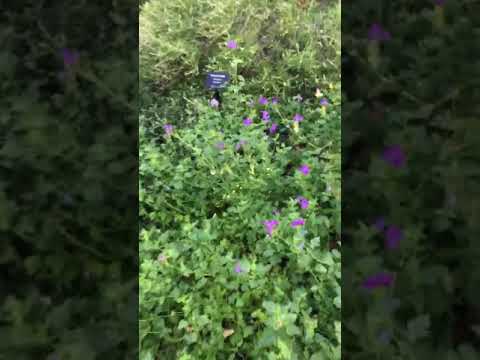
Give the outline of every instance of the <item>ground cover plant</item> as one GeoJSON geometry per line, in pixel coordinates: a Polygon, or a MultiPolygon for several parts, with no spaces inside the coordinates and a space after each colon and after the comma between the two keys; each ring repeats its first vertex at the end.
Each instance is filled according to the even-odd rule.
{"type": "Polygon", "coordinates": [[[96,2],[69,4],[48,1],[22,2],[2,3],[0,14],[0,135],[0,334],[0,359],[28,360],[33,359],[93,360],[101,358],[136,358],[138,350],[137,275],[137,209],[133,207],[137,201],[136,177],[137,159],[137,91],[138,87],[136,22],[138,9],[126,3],[96,2]]]}
{"type": "Polygon", "coordinates": [[[477,100],[480,66],[474,60],[480,53],[480,43],[477,37],[480,27],[478,1],[435,1],[424,2],[356,3],[351,5],[342,21],[345,61],[343,105],[343,197],[349,199],[343,211],[343,292],[350,294],[342,304],[343,355],[349,359],[478,359],[480,355],[480,327],[478,247],[478,120],[479,109],[477,100]],[[361,24],[358,14],[371,14],[361,24]]]}
{"type": "MultiPolygon", "coordinates": [[[[206,46],[218,46],[216,54],[205,57],[205,69],[231,71],[231,83],[218,100],[202,88],[202,82],[190,75],[177,80],[173,73],[186,71],[182,61],[162,75],[171,79],[158,88],[155,64],[145,62],[140,119],[140,323],[141,359],[340,359],[340,114],[340,89],[337,76],[330,75],[320,84],[318,74],[297,76],[304,86],[296,87],[290,76],[259,80],[260,65],[250,64],[255,73],[242,75],[229,70],[245,55],[242,34],[227,36],[221,33],[215,43],[203,38],[206,46]]],[[[257,12],[270,4],[274,11],[293,4],[308,17],[322,8],[318,5],[289,2],[245,1],[257,12]]],[[[143,9],[149,9],[148,21],[161,18],[152,11],[157,4],[148,1],[143,9]]],[[[285,65],[270,63],[270,71],[285,65]]],[[[178,7],[194,3],[178,2],[178,7]]],[[[336,62],[335,51],[329,61],[336,62]]],[[[181,41],[192,41],[189,35],[181,41]]],[[[152,23],[140,25],[152,28],[152,23]]]]}

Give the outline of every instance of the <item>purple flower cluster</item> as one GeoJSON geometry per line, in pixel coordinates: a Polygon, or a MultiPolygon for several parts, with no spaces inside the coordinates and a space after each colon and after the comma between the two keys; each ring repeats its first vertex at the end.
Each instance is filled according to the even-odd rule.
{"type": "MultiPolygon", "coordinates": [[[[404,234],[401,228],[392,224],[387,226],[386,222],[384,217],[378,217],[373,224],[373,227],[379,232],[384,233],[384,238],[385,248],[389,250],[393,250],[398,248],[404,236],[404,234]]],[[[406,164],[406,157],[402,148],[398,145],[394,145],[386,148],[383,153],[383,160],[395,168],[400,168],[406,164]]],[[[368,278],[363,282],[363,287],[370,289],[372,289],[391,286],[393,282],[393,276],[387,273],[379,273],[368,278]]],[[[379,31],[378,28],[374,31],[379,31]]]]}
{"type": "Polygon", "coordinates": [[[368,32],[368,36],[369,40],[374,41],[379,41],[377,42],[385,41],[389,40],[391,37],[390,33],[388,31],[384,30],[382,26],[377,23],[373,23],[368,32]]]}
{"type": "Polygon", "coordinates": [[[235,273],[239,274],[240,273],[244,272],[244,270],[239,262],[238,261],[235,265],[234,269],[235,273]]]}
{"type": "MultiPolygon", "coordinates": [[[[404,238],[404,232],[399,226],[392,224],[386,224],[385,217],[378,217],[372,225],[375,229],[384,236],[384,245],[386,249],[391,251],[398,248],[401,242],[404,238]]],[[[394,168],[399,169],[405,166],[407,162],[407,157],[403,149],[400,145],[390,145],[385,148],[382,155],[382,160],[394,168]]],[[[380,272],[366,278],[362,283],[362,287],[370,290],[389,287],[393,285],[395,278],[392,273],[384,272],[380,272]]],[[[391,39],[391,34],[381,25],[377,23],[373,23],[368,31],[368,38],[372,47],[372,56],[378,56],[378,43],[384,42],[391,39]]],[[[389,343],[392,334],[384,331],[379,337],[383,343],[389,343]]],[[[433,0],[434,4],[438,7],[445,5],[445,0],[433,0]]],[[[327,106],[328,102],[321,100],[321,106],[327,106]]]]}
{"type": "Polygon", "coordinates": [[[252,125],[253,121],[249,118],[245,118],[243,121],[243,125],[245,126],[249,126],[252,125]]]}
{"type": "Polygon", "coordinates": [[[300,122],[304,120],[304,118],[300,113],[299,115],[298,113],[294,115],[293,120],[295,122],[300,122]]]}
{"type": "MultiPolygon", "coordinates": [[[[386,225],[385,217],[379,217],[374,221],[373,226],[378,232],[384,233],[385,239],[384,237],[385,247],[389,250],[393,250],[398,248],[400,243],[404,236],[402,229],[395,225],[386,225]]],[[[392,285],[394,279],[392,275],[387,273],[378,273],[380,274],[373,275],[369,277],[363,282],[362,287],[369,289],[373,289],[381,287],[388,287],[392,285]]]]}
{"type": "Polygon", "coordinates": [[[394,225],[391,225],[386,229],[385,234],[385,244],[388,249],[392,250],[398,248],[400,242],[403,238],[403,231],[398,227],[394,225]]]}
{"type": "Polygon", "coordinates": [[[329,105],[329,103],[328,99],[324,98],[323,97],[320,101],[320,105],[325,107],[329,105]]]}
{"type": "MultiPolygon", "coordinates": [[[[258,102],[260,105],[265,106],[269,104],[269,99],[262,95],[262,96],[259,97],[258,102]]],[[[272,105],[278,105],[279,101],[279,98],[275,96],[270,99],[272,105]]],[[[253,102],[252,105],[253,107],[253,102]]]]}
{"type": "Polygon", "coordinates": [[[267,234],[270,236],[272,236],[273,232],[279,224],[280,223],[276,220],[267,220],[262,223],[264,224],[267,234]]]}
{"type": "Polygon", "coordinates": [[[261,111],[262,116],[262,120],[266,122],[268,122],[270,119],[270,115],[268,111],[261,111]]]}
{"type": "Polygon", "coordinates": [[[308,175],[310,173],[310,169],[308,165],[304,164],[303,164],[297,169],[304,175],[308,175]]]}
{"type": "Polygon", "coordinates": [[[173,125],[169,124],[165,124],[163,127],[165,134],[167,137],[171,136],[173,133],[174,128],[173,125]]]}
{"type": "Polygon", "coordinates": [[[264,106],[267,105],[269,101],[268,100],[268,99],[263,96],[260,96],[259,101],[258,99],[259,104],[264,106]]]}
{"type": "Polygon", "coordinates": [[[362,284],[363,287],[367,289],[371,290],[382,287],[389,287],[393,284],[394,280],[394,276],[392,274],[384,272],[382,272],[368,277],[362,284]]]}
{"type": "Polygon", "coordinates": [[[227,43],[227,47],[230,49],[236,49],[238,46],[236,42],[237,41],[231,40],[230,39],[227,43]]]}
{"type": "MultiPolygon", "coordinates": [[[[269,236],[272,236],[274,231],[279,225],[279,221],[275,220],[265,220],[263,223],[265,230],[269,236]]],[[[306,221],[302,218],[298,218],[291,221],[290,226],[292,228],[296,228],[304,226],[306,221]]]]}
{"type": "Polygon", "coordinates": [[[272,135],[277,131],[278,125],[279,124],[273,123],[272,123],[269,129],[269,133],[272,135]]]}
{"type": "Polygon", "coordinates": [[[400,168],[404,166],[406,162],[406,156],[402,148],[398,145],[394,145],[387,147],[384,151],[383,155],[383,159],[392,166],[396,168],[400,168]]]}
{"type": "Polygon", "coordinates": [[[297,200],[299,204],[302,209],[307,209],[309,207],[309,203],[308,199],[307,199],[304,197],[301,196],[297,198],[297,200]]]}
{"type": "Polygon", "coordinates": [[[291,222],[291,227],[294,228],[302,226],[306,225],[305,224],[305,220],[301,218],[297,219],[296,219],[291,222]]]}
{"type": "Polygon", "coordinates": [[[373,227],[379,232],[384,233],[385,237],[385,247],[390,250],[398,248],[401,240],[405,237],[401,228],[395,225],[391,225],[387,226],[384,218],[380,217],[373,223],[373,227]]]}
{"type": "Polygon", "coordinates": [[[79,55],[77,51],[68,48],[64,48],[63,50],[62,48],[62,55],[63,61],[65,68],[68,68],[73,66],[77,64],[79,59],[79,55]]]}

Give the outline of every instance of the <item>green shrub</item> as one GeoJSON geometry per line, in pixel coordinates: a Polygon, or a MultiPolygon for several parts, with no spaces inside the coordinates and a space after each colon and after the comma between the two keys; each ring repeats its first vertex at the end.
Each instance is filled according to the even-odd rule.
{"type": "Polygon", "coordinates": [[[222,110],[213,110],[206,101],[194,100],[189,109],[196,112],[178,123],[172,118],[149,119],[157,114],[156,109],[141,114],[140,145],[140,211],[141,223],[140,246],[140,319],[141,359],[154,359],[160,354],[165,359],[340,359],[340,253],[331,249],[331,244],[340,239],[340,121],[338,88],[329,95],[333,102],[324,112],[318,104],[318,99],[299,102],[282,99],[279,105],[267,105],[272,120],[268,125],[259,116],[260,106],[247,107],[249,97],[241,94],[238,86],[232,86],[224,94],[222,110]],[[263,221],[276,218],[280,223],[270,238],[266,233],[263,221]],[[297,196],[303,196],[311,201],[307,209],[301,209],[297,202],[297,196]],[[291,228],[290,222],[298,218],[306,219],[303,229],[291,228]],[[295,131],[292,118],[298,112],[305,118],[295,131]],[[278,133],[272,135],[265,133],[272,121],[278,123],[278,133]],[[304,162],[310,166],[311,172],[305,177],[297,169],[304,162]],[[163,135],[163,125],[169,123],[175,125],[171,136],[163,135]],[[247,115],[254,123],[247,127],[242,124],[247,115]],[[238,264],[243,273],[234,273],[238,264]],[[237,147],[243,139],[246,144],[237,147]]]}
{"type": "Polygon", "coordinates": [[[480,311],[478,304],[480,273],[478,262],[479,207],[478,186],[479,105],[477,99],[480,74],[479,62],[470,60],[480,57],[480,43],[475,35],[480,31],[480,3],[467,1],[446,1],[442,7],[431,2],[352,2],[341,24],[347,29],[355,29],[354,33],[341,35],[349,54],[345,58],[350,75],[347,86],[343,86],[342,109],[346,114],[343,120],[342,156],[346,164],[342,176],[343,196],[353,206],[346,206],[343,213],[343,267],[342,288],[350,294],[342,304],[343,342],[342,355],[349,359],[479,359],[480,311]],[[383,44],[375,60],[368,51],[367,35],[372,21],[379,22],[392,38],[383,44]],[[392,274],[394,281],[391,286],[362,293],[360,286],[368,277],[381,272],[392,274]],[[405,160],[395,166],[384,151],[394,146],[405,160]],[[395,229],[401,240],[396,246],[388,246],[389,230],[395,229]],[[365,14],[382,9],[379,15],[360,21],[358,14],[365,14]],[[383,226],[371,226],[376,219],[382,219],[383,226]]]}
{"type": "Polygon", "coordinates": [[[137,69],[137,38],[134,25],[138,18],[138,8],[126,2],[103,2],[64,3],[39,0],[34,2],[11,2],[0,10],[0,108],[0,244],[0,305],[1,331],[0,359],[30,360],[43,359],[93,360],[102,358],[121,359],[135,359],[138,352],[137,315],[137,212],[135,207],[137,155],[136,129],[138,118],[136,103],[138,78],[137,69]],[[79,60],[67,65],[63,54],[65,47],[79,54],[79,60]]]}
{"type": "Polygon", "coordinates": [[[289,95],[299,91],[306,92],[308,84],[322,86],[333,80],[339,80],[340,28],[340,9],[338,1],[326,6],[312,1],[305,10],[292,1],[280,0],[183,0],[171,2],[152,0],[143,6],[140,16],[140,62],[142,87],[155,92],[168,91],[180,84],[191,83],[200,84],[205,72],[209,70],[226,70],[235,76],[240,75],[248,82],[248,91],[257,92],[261,90],[289,95]],[[239,47],[232,51],[225,51],[228,39],[237,40],[239,47]]]}

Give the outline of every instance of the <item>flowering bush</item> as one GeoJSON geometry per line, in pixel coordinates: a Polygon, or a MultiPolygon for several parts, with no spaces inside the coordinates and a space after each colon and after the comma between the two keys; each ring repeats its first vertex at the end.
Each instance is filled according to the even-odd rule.
{"type": "Polygon", "coordinates": [[[150,0],[142,8],[140,16],[140,71],[142,88],[146,87],[148,92],[167,92],[178,86],[195,81],[204,76],[205,71],[221,69],[247,80],[250,93],[264,91],[290,96],[292,91],[310,92],[306,84],[326,85],[330,79],[340,79],[340,8],[335,0],[334,6],[326,6],[324,1],[311,1],[307,8],[299,7],[295,1],[285,0],[180,0],[174,1],[150,0]]]}
{"type": "MultiPolygon", "coordinates": [[[[140,162],[141,268],[140,323],[142,359],[153,359],[160,351],[164,359],[231,359],[237,358],[300,359],[340,359],[340,255],[338,250],[340,225],[340,134],[339,89],[334,87],[328,95],[332,102],[325,110],[313,93],[301,102],[283,97],[272,102],[270,97],[248,97],[233,86],[223,94],[222,111],[205,99],[195,103],[196,120],[183,127],[172,119],[161,119],[162,126],[153,136],[143,124],[141,128],[140,162]],[[295,122],[294,117],[301,114],[303,121],[295,122]]],[[[142,114],[141,123],[146,124],[150,111],[142,114]]]]}
{"type": "Polygon", "coordinates": [[[352,33],[341,32],[344,48],[343,89],[342,170],[343,197],[348,199],[342,213],[343,236],[342,291],[347,295],[342,305],[343,354],[344,358],[386,359],[479,359],[480,311],[478,304],[480,272],[478,265],[478,185],[478,121],[478,104],[476,98],[480,68],[472,59],[480,55],[480,43],[476,37],[467,35],[479,32],[478,2],[432,0],[423,2],[382,2],[377,15],[369,17],[362,28],[359,14],[372,14],[373,2],[357,2],[350,4],[341,23],[344,29],[352,29],[352,33]]]}

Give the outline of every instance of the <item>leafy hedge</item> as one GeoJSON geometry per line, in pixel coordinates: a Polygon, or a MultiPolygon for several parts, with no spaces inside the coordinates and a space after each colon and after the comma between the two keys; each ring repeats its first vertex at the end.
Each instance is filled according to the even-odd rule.
{"type": "Polygon", "coordinates": [[[164,359],[231,359],[244,358],[267,359],[340,359],[340,253],[332,247],[338,246],[340,227],[340,135],[339,88],[333,88],[329,94],[331,104],[323,108],[312,94],[301,103],[292,99],[281,99],[278,105],[246,105],[255,98],[245,95],[241,86],[233,85],[224,93],[222,110],[212,108],[205,99],[193,100],[197,116],[184,126],[160,117],[155,132],[145,117],[155,116],[150,112],[144,112],[141,117],[140,173],[141,231],[140,237],[141,277],[140,311],[141,359],[153,359],[160,353],[164,359]],[[276,219],[279,223],[270,237],[263,221],[276,219]],[[299,195],[309,200],[308,209],[302,209],[299,205],[299,195]],[[305,219],[305,225],[293,229],[290,224],[296,219],[305,219]],[[311,172],[305,175],[297,169],[307,163],[311,172]],[[269,111],[270,122],[262,120],[260,111],[269,111]],[[298,113],[305,118],[295,126],[293,118],[298,113]],[[272,123],[278,123],[277,132],[269,134],[272,123]],[[245,126],[243,119],[252,118],[252,125],[245,126]]]}

